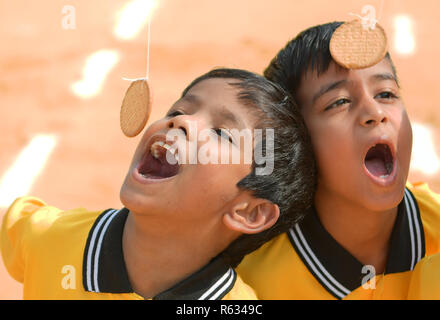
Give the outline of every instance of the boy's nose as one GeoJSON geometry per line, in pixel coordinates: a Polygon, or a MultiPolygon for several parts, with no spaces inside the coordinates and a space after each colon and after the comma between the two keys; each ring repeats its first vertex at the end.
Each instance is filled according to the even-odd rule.
{"type": "Polygon", "coordinates": [[[179,115],[169,119],[166,125],[168,129],[176,129],[181,130],[184,134],[187,140],[197,140],[198,129],[199,131],[203,125],[195,116],[189,115],[179,115]]]}
{"type": "Polygon", "coordinates": [[[188,126],[188,120],[184,119],[181,119],[185,117],[183,116],[178,116],[170,119],[167,124],[168,129],[179,129],[183,131],[186,137],[187,137],[189,131],[188,126]]]}
{"type": "Polygon", "coordinates": [[[373,99],[368,101],[364,101],[360,117],[360,124],[365,127],[377,126],[381,123],[387,123],[388,119],[387,115],[382,106],[378,102],[373,99]]]}

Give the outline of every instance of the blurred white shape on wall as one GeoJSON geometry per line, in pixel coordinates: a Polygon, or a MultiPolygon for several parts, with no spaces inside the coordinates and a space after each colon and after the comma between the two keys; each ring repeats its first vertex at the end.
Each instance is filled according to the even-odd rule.
{"type": "Polygon", "coordinates": [[[104,82],[108,74],[119,60],[119,54],[114,50],[100,50],[90,55],[87,60],[83,72],[83,79],[77,82],[72,85],[72,91],[78,96],[82,98],[90,98],[95,96],[99,93],[104,82]]]}
{"type": "Polygon", "coordinates": [[[437,152],[432,131],[428,126],[417,123],[412,123],[413,135],[413,146],[411,164],[411,170],[419,171],[426,175],[434,175],[440,172],[440,161],[439,156],[437,152]]]}
{"type": "Polygon", "coordinates": [[[16,198],[27,195],[36,179],[44,167],[49,157],[57,143],[57,137],[53,135],[40,134],[35,136],[25,148],[21,152],[13,164],[4,174],[0,181],[0,207],[4,208],[10,206],[16,198]]]}
{"type": "Polygon", "coordinates": [[[135,38],[139,33],[146,23],[151,15],[152,12],[156,5],[156,0],[133,0],[124,6],[118,14],[118,21],[114,31],[115,36],[119,39],[128,40],[135,38]]]}
{"type": "Polygon", "coordinates": [[[411,18],[405,15],[398,15],[394,17],[394,48],[397,53],[404,55],[409,55],[414,53],[416,47],[414,34],[413,29],[413,22],[411,18]]]}

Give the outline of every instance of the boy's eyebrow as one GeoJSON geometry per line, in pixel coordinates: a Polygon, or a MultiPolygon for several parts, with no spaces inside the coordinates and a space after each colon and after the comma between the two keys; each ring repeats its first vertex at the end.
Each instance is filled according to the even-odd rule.
{"type": "Polygon", "coordinates": [[[218,109],[220,110],[215,111],[215,118],[218,118],[218,116],[220,116],[219,118],[222,119],[222,122],[224,122],[228,123],[237,127],[238,126],[242,128],[244,125],[242,121],[235,116],[235,114],[230,111],[224,106],[218,109]]]}
{"type": "MultiPolygon", "coordinates": [[[[322,86],[321,88],[313,97],[312,103],[315,103],[318,98],[327,93],[330,91],[337,89],[343,86],[348,83],[348,80],[342,80],[338,81],[322,86]]],[[[398,81],[394,75],[390,73],[386,72],[385,73],[381,73],[370,76],[372,80],[377,80],[381,81],[386,80],[391,80],[395,82],[398,87],[400,87],[398,81]]]]}
{"type": "Polygon", "coordinates": [[[395,76],[393,74],[386,72],[385,73],[381,73],[372,75],[371,78],[372,80],[381,81],[386,80],[390,80],[394,81],[399,88],[400,88],[399,83],[395,76]]]}
{"type": "MultiPolygon", "coordinates": [[[[236,127],[245,128],[244,124],[241,120],[235,116],[235,114],[228,110],[225,106],[222,106],[217,109],[211,111],[212,116],[214,120],[221,119],[222,124],[223,123],[228,123],[236,127]]],[[[185,96],[181,98],[181,100],[186,101],[191,104],[195,106],[197,108],[201,107],[202,103],[201,99],[197,96],[196,95],[186,94],[185,96]]]]}
{"type": "Polygon", "coordinates": [[[199,107],[201,104],[201,100],[197,96],[189,94],[187,94],[180,99],[183,100],[195,105],[199,107]]]}
{"type": "Polygon", "coordinates": [[[330,91],[337,89],[347,84],[348,82],[348,80],[344,79],[343,80],[337,81],[329,84],[323,85],[320,89],[313,97],[312,103],[315,103],[318,98],[319,98],[330,91]]]}

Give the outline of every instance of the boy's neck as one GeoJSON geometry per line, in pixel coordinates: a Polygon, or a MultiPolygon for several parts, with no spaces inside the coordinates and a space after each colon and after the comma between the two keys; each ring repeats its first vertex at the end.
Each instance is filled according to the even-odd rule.
{"type": "Polygon", "coordinates": [[[330,233],[333,238],[362,264],[375,266],[376,274],[384,273],[386,266],[389,248],[389,244],[397,213],[397,207],[388,210],[380,211],[374,211],[356,204],[334,196],[328,197],[317,193],[315,200],[315,206],[320,220],[325,229],[330,233]]]}
{"type": "Polygon", "coordinates": [[[151,298],[171,287],[200,269],[207,264],[224,249],[231,240],[219,239],[216,227],[202,229],[180,224],[176,227],[164,219],[152,218],[134,214],[130,211],[124,228],[122,244],[124,258],[130,282],[134,291],[145,298],[151,298]]]}

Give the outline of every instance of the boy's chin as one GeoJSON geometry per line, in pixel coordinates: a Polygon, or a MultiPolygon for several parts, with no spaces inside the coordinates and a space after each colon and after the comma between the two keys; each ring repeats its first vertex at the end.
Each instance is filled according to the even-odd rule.
{"type": "Polygon", "coordinates": [[[134,186],[129,183],[124,183],[120,190],[120,200],[123,206],[133,213],[141,215],[160,214],[164,214],[164,213],[172,210],[177,211],[174,204],[170,203],[170,201],[163,197],[158,197],[156,193],[148,195],[143,189],[138,189],[134,186]]]}
{"type": "Polygon", "coordinates": [[[132,192],[130,192],[129,188],[126,184],[126,182],[125,181],[120,190],[120,200],[123,206],[130,210],[130,206],[131,207],[135,200],[132,192]]]}
{"type": "Polygon", "coordinates": [[[145,211],[145,207],[146,203],[145,195],[139,192],[141,191],[137,190],[134,190],[134,189],[130,184],[125,181],[120,190],[120,200],[124,207],[128,209],[133,212],[141,212],[145,211]]]}
{"type": "Polygon", "coordinates": [[[123,188],[121,188],[120,196],[120,200],[123,206],[133,213],[140,214],[147,212],[152,212],[153,208],[151,207],[151,203],[149,203],[145,196],[139,195],[135,193],[129,191],[123,188]]]}
{"type": "Polygon", "coordinates": [[[397,208],[403,199],[404,195],[404,185],[401,189],[377,194],[373,193],[364,193],[362,201],[365,207],[372,211],[378,212],[382,212],[391,210],[397,208]]]}

